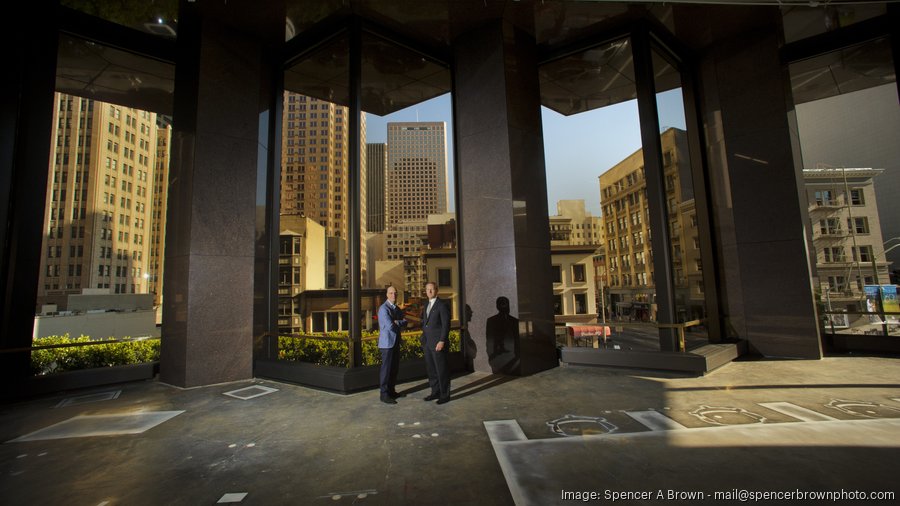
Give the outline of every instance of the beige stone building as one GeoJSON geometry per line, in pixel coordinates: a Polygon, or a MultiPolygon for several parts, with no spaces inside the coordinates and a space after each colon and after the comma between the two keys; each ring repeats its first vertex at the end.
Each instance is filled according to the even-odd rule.
{"type": "Polygon", "coordinates": [[[603,219],[598,216],[592,216],[590,212],[586,211],[584,200],[560,200],[557,204],[557,215],[550,217],[550,229],[551,245],[603,245],[603,219]]]}
{"type": "MultiPolygon", "coordinates": [[[[632,318],[642,320],[655,320],[656,312],[653,255],[642,150],[637,151],[599,176],[601,202],[604,224],[605,270],[601,275],[608,285],[610,310],[613,316],[632,318]]],[[[686,132],[670,127],[661,134],[666,202],[676,300],[676,313],[679,319],[686,320],[702,317],[704,310],[702,266],[687,147],[686,132]]]]}
{"type": "Polygon", "coordinates": [[[311,218],[289,215],[283,215],[281,219],[280,244],[278,270],[278,325],[280,334],[303,332],[307,327],[300,310],[299,295],[309,290],[324,290],[326,286],[326,241],[325,228],[311,218]]]}
{"type": "Polygon", "coordinates": [[[820,299],[832,309],[866,309],[860,305],[865,302],[864,285],[889,284],[890,262],[886,261],[873,179],[882,173],[883,169],[865,168],[836,168],[823,166],[813,169],[803,169],[803,176],[807,198],[811,232],[815,253],[816,271],[818,275],[817,291],[820,299]]]}
{"type": "Polygon", "coordinates": [[[551,250],[551,274],[553,282],[553,298],[555,319],[557,323],[596,323],[598,315],[596,308],[596,289],[594,263],[593,259],[596,252],[596,247],[592,245],[552,245],[551,250]]]}
{"type": "MultiPolygon", "coordinates": [[[[304,216],[314,220],[325,228],[326,236],[334,239],[327,243],[335,248],[329,250],[334,260],[331,288],[341,288],[348,276],[348,258],[347,253],[349,217],[349,177],[349,108],[326,101],[293,93],[285,92],[284,99],[281,186],[281,214],[304,216]]],[[[361,234],[367,230],[366,157],[361,155],[360,178],[361,234]]],[[[360,153],[366,153],[366,129],[365,114],[361,114],[360,153]]],[[[368,278],[366,252],[364,247],[361,252],[362,258],[363,279],[368,278]]]]}
{"type": "Polygon", "coordinates": [[[154,210],[154,204],[164,203],[166,195],[156,195],[158,172],[164,170],[165,160],[158,160],[158,150],[166,147],[171,132],[167,126],[159,127],[157,114],[84,98],[55,93],[54,103],[51,157],[49,161],[41,263],[38,285],[37,308],[45,304],[55,304],[63,311],[69,294],[80,294],[83,290],[100,291],[113,294],[161,292],[152,254],[161,256],[164,225],[164,207],[154,210]]]}
{"type": "Polygon", "coordinates": [[[163,293],[162,286],[163,282],[166,224],[166,217],[168,197],[168,181],[171,137],[172,133],[171,121],[166,118],[160,122],[160,129],[158,130],[155,166],[156,170],[153,176],[153,193],[151,229],[151,245],[148,270],[145,274],[149,284],[149,292],[154,294],[154,306],[161,306],[163,293]]]}

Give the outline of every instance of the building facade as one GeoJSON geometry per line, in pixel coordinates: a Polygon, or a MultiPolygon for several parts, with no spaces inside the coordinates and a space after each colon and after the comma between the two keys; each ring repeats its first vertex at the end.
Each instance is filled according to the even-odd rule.
{"type": "Polygon", "coordinates": [[[54,96],[52,146],[44,214],[43,238],[37,305],[54,304],[64,310],[70,294],[80,294],[84,290],[103,290],[113,294],[159,292],[159,278],[153,277],[158,264],[153,255],[160,251],[160,228],[164,229],[165,220],[154,211],[154,206],[165,199],[165,189],[157,183],[158,178],[165,177],[166,157],[159,157],[159,147],[167,144],[170,133],[169,127],[157,125],[157,114],[57,92],[54,96]]]}
{"type": "MultiPolygon", "coordinates": [[[[349,269],[347,249],[349,218],[349,123],[347,107],[332,102],[294,93],[285,93],[283,121],[281,187],[281,214],[304,216],[315,220],[325,228],[328,240],[331,271],[328,288],[343,288],[349,269]]],[[[361,209],[367,209],[365,156],[360,157],[360,201],[361,209]]],[[[361,115],[360,145],[365,146],[365,115],[361,115]]],[[[366,212],[361,212],[362,230],[366,230],[366,212]]],[[[363,248],[363,266],[366,253],[363,248]]]]}
{"type": "Polygon", "coordinates": [[[831,309],[865,310],[866,293],[864,286],[890,284],[890,262],[886,260],[874,184],[874,179],[882,173],[882,169],[864,168],[820,168],[802,170],[809,210],[810,228],[812,235],[817,275],[816,296],[831,309]]]}
{"type": "Polygon", "coordinates": [[[366,163],[367,179],[366,204],[364,208],[367,214],[365,231],[373,233],[379,233],[385,230],[385,194],[386,190],[385,177],[387,162],[387,154],[386,143],[367,143],[366,148],[366,163]]]}
{"type": "Polygon", "coordinates": [[[278,329],[280,335],[305,332],[309,328],[300,310],[299,295],[308,290],[324,290],[326,286],[326,240],[325,229],[314,219],[293,215],[281,216],[281,228],[279,242],[278,279],[278,329]]]}
{"type": "MultiPolygon", "coordinates": [[[[613,317],[655,321],[657,308],[649,207],[647,200],[647,187],[642,149],[637,151],[599,176],[604,223],[606,260],[604,277],[608,282],[610,306],[613,317]]],[[[664,173],[665,206],[672,259],[672,270],[678,318],[685,321],[703,317],[704,307],[702,265],[691,179],[686,131],[670,127],[660,135],[664,173]]]]}
{"type": "Polygon", "coordinates": [[[562,200],[557,203],[557,215],[550,217],[550,227],[551,245],[594,245],[599,246],[604,243],[603,236],[604,228],[602,218],[593,216],[585,208],[584,200],[562,200]]]}
{"type": "Polygon", "coordinates": [[[429,215],[446,213],[448,208],[447,151],[446,129],[444,122],[392,122],[387,124],[387,190],[385,203],[386,215],[386,228],[393,231],[401,223],[419,221],[424,222],[429,215]]]}

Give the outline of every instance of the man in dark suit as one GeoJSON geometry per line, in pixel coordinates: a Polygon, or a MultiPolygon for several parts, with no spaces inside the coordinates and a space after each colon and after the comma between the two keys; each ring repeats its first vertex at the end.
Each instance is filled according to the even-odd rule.
{"type": "Polygon", "coordinates": [[[435,282],[427,282],[426,287],[426,295],[429,300],[422,313],[421,318],[423,331],[421,340],[422,344],[431,393],[423,399],[427,401],[438,399],[437,404],[443,404],[450,401],[450,379],[447,358],[449,351],[450,310],[448,304],[437,297],[437,287],[435,282]]]}
{"type": "Polygon", "coordinates": [[[381,353],[382,363],[380,371],[380,401],[389,404],[396,404],[396,398],[401,396],[396,392],[396,382],[399,369],[401,338],[401,329],[408,324],[402,311],[396,304],[397,291],[395,287],[389,286],[386,291],[387,300],[378,309],[379,334],[378,345],[381,353]]]}

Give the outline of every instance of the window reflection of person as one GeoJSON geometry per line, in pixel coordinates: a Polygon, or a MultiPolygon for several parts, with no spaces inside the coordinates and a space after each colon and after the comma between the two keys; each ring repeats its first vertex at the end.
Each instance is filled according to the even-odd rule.
{"type": "Polygon", "coordinates": [[[510,304],[508,298],[502,296],[497,298],[496,303],[498,313],[486,320],[486,343],[489,350],[489,362],[493,372],[512,372],[515,367],[519,349],[519,320],[510,315],[510,304]]]}

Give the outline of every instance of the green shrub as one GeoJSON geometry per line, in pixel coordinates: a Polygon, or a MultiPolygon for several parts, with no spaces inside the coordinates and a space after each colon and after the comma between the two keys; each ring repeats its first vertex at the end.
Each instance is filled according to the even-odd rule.
{"type": "MultiPolygon", "coordinates": [[[[34,375],[43,375],[67,371],[145,363],[159,360],[160,346],[160,339],[149,339],[136,341],[126,341],[85,346],[63,347],[33,350],[31,354],[31,370],[34,375]]],[[[71,339],[67,333],[61,336],[52,336],[34,339],[33,346],[41,346],[65,344],[87,343],[92,341],[90,337],[82,335],[77,338],[71,339]]],[[[105,340],[114,340],[114,338],[109,338],[105,340]]]]}
{"type": "MultiPolygon", "coordinates": [[[[344,341],[321,340],[322,334],[309,334],[279,337],[279,360],[299,361],[324,365],[343,367],[347,367],[349,363],[349,348],[346,340],[348,332],[329,332],[324,336],[343,338],[344,341]]],[[[400,359],[405,360],[424,357],[420,342],[421,331],[403,332],[400,359]]],[[[362,366],[377,365],[381,364],[381,356],[377,344],[377,332],[363,332],[363,338],[376,337],[376,339],[364,340],[362,344],[362,366]]],[[[450,330],[450,352],[460,352],[460,345],[459,330],[450,330]]]]}

